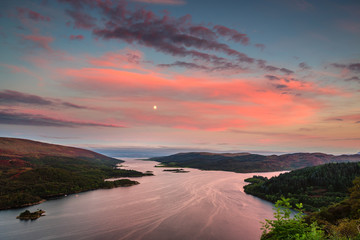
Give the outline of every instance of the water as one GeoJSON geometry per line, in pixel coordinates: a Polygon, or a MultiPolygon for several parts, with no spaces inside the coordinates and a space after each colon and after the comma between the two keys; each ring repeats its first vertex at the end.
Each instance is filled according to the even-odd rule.
{"type": "MultiPolygon", "coordinates": [[[[181,173],[163,172],[161,168],[155,168],[156,162],[128,159],[124,164],[127,168],[142,171],[152,170],[156,176],[152,176],[134,179],[141,183],[135,186],[105,190],[99,190],[70,195],[60,199],[48,201],[38,205],[22,209],[0,211],[0,239],[129,239],[170,240],[185,239],[219,239],[223,240],[240,239],[248,240],[259,239],[261,234],[260,221],[273,216],[273,204],[244,193],[243,186],[247,183],[243,180],[255,174],[243,174],[219,171],[202,171],[191,168],[189,173],[181,173]],[[34,221],[20,221],[15,217],[26,209],[33,211],[40,209],[46,210],[46,215],[34,221]]],[[[269,177],[278,175],[279,172],[256,174],[269,177]]]]}

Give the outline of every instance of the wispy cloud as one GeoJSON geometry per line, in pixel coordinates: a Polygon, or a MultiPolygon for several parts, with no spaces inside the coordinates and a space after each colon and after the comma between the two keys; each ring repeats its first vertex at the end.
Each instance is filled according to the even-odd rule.
{"type": "Polygon", "coordinates": [[[70,40],[83,40],[84,38],[84,36],[82,35],[70,35],[69,39],[70,37],[70,40]]]}
{"type": "Polygon", "coordinates": [[[22,7],[18,7],[17,10],[18,16],[21,18],[26,18],[24,17],[31,19],[35,21],[44,21],[48,22],[52,19],[51,18],[47,16],[43,16],[43,15],[39,13],[34,11],[27,8],[22,7]]]}
{"type": "Polygon", "coordinates": [[[81,109],[86,109],[87,107],[63,101],[56,99],[51,99],[42,97],[35,95],[9,90],[4,90],[0,91],[0,103],[3,104],[8,104],[12,105],[17,104],[23,104],[43,106],[55,106],[59,107],[64,106],[62,107],[81,109]]]}
{"type": "Polygon", "coordinates": [[[340,63],[332,63],[331,66],[335,68],[342,69],[358,73],[360,73],[360,63],[350,63],[346,64],[340,63]]]}
{"type": "Polygon", "coordinates": [[[39,126],[42,127],[122,127],[122,126],[107,124],[92,122],[87,122],[75,121],[63,119],[58,119],[36,114],[22,113],[6,110],[0,110],[0,124],[17,125],[39,126]]]}

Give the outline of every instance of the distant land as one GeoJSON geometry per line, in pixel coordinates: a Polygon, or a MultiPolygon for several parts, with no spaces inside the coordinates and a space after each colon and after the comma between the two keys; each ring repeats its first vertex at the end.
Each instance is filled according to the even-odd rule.
{"type": "Polygon", "coordinates": [[[4,209],[28,206],[44,201],[44,200],[68,194],[102,188],[110,188],[122,186],[128,186],[138,184],[138,182],[129,180],[107,181],[103,181],[108,178],[125,177],[139,177],[149,175],[153,175],[132,170],[116,169],[115,166],[123,161],[102,155],[88,150],[77,148],[51,144],[22,139],[0,137],[0,209],[4,209]]]}
{"type": "Polygon", "coordinates": [[[163,167],[184,167],[195,168],[205,170],[217,170],[230,171],[242,173],[261,172],[281,171],[292,170],[329,163],[356,162],[360,161],[360,154],[348,155],[341,155],[337,156],[323,153],[298,153],[278,155],[271,155],[267,156],[258,154],[244,153],[219,153],[197,152],[190,152],[186,153],[180,153],[168,156],[160,157],[155,157],[148,159],[151,160],[160,162],[163,167]]]}

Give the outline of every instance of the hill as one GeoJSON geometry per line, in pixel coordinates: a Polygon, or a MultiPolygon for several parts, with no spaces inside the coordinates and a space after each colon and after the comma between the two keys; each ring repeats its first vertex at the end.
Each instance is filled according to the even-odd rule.
{"type": "Polygon", "coordinates": [[[6,138],[0,138],[0,209],[12,208],[32,205],[47,199],[73,193],[101,188],[109,188],[121,186],[127,186],[138,183],[135,181],[117,181],[113,182],[103,181],[107,178],[116,177],[140,177],[149,174],[144,174],[140,172],[132,170],[116,169],[115,165],[124,161],[108,157],[88,150],[77,148],[38,142],[24,139],[6,138]]]}
{"type": "Polygon", "coordinates": [[[312,166],[336,162],[355,162],[360,161],[360,155],[357,154],[353,155],[342,155],[338,156],[321,153],[299,153],[279,155],[272,155],[268,156],[256,154],[244,153],[223,153],[191,152],[189,153],[180,153],[163,157],[150,158],[150,160],[161,162],[161,166],[170,167],[185,167],[196,168],[204,170],[218,170],[231,171],[243,173],[276,171],[291,170],[312,166]]]}
{"type": "Polygon", "coordinates": [[[332,163],[313,167],[309,167],[281,174],[279,176],[268,179],[260,176],[257,176],[244,180],[251,183],[244,187],[245,192],[250,194],[275,203],[278,200],[282,197],[289,198],[290,202],[294,207],[296,203],[303,203],[304,207],[307,211],[317,211],[321,208],[344,200],[348,195],[348,189],[352,186],[352,182],[356,177],[360,176],[360,163],[332,163]]]}
{"type": "Polygon", "coordinates": [[[0,137],[0,166],[7,166],[5,165],[13,166],[27,164],[38,164],[45,163],[43,159],[49,156],[55,157],[72,158],[85,160],[89,162],[103,164],[111,166],[124,161],[108,157],[98,153],[92,151],[79,148],[58,145],[46,143],[24,139],[10,138],[6,138],[0,137]],[[26,160],[27,163],[23,162],[24,157],[26,160]]]}

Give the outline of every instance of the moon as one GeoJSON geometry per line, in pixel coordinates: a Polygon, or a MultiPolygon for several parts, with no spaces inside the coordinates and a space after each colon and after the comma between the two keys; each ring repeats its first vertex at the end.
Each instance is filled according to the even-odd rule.
{"type": "Polygon", "coordinates": [[[157,106],[155,104],[153,107],[154,110],[157,110],[157,106]]]}

